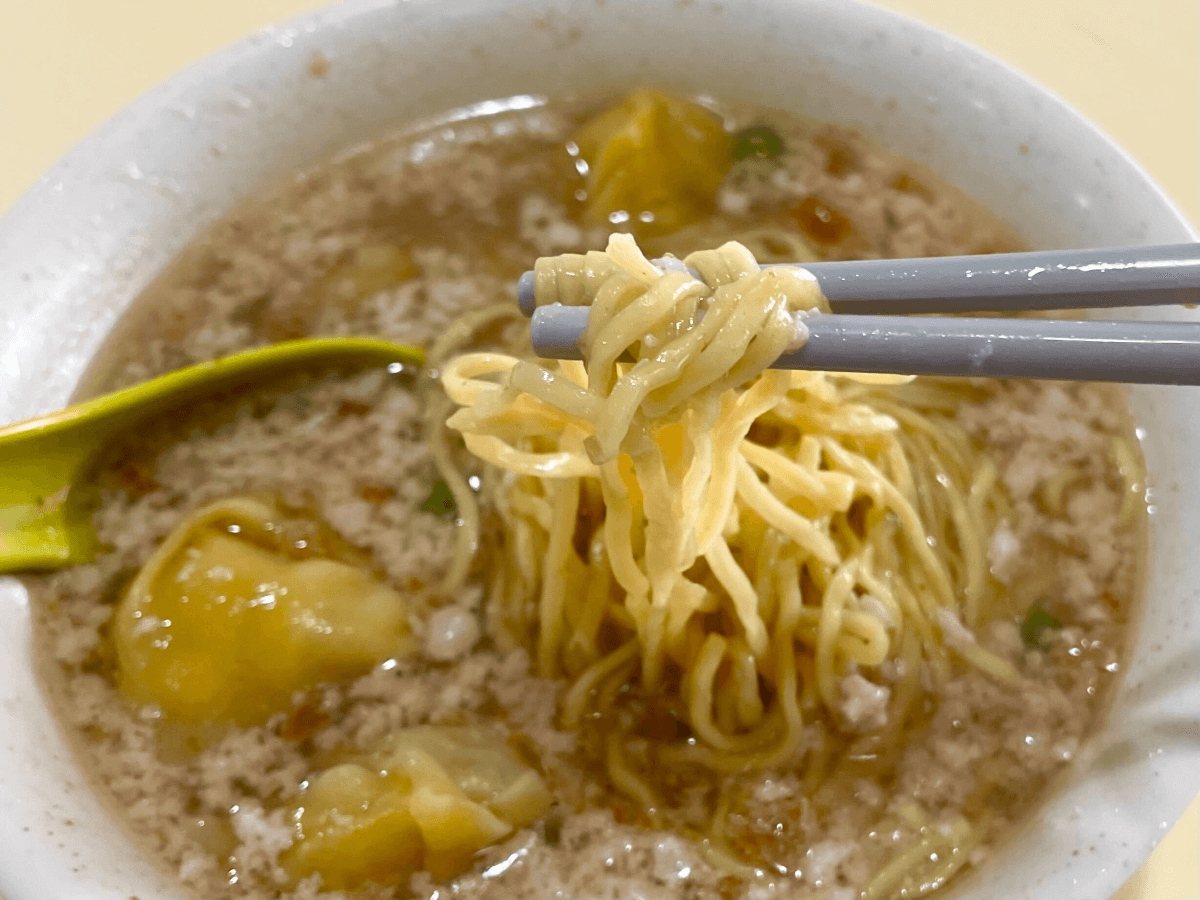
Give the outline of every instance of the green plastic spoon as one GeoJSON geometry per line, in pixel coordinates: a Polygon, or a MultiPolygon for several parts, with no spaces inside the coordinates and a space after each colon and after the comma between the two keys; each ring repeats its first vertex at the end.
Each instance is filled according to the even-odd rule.
{"type": "Polygon", "coordinates": [[[425,362],[423,350],[376,339],[358,338],[315,338],[281,343],[190,366],[131,387],[87,401],[50,414],[0,428],[0,573],[61,568],[90,560],[98,545],[88,517],[75,500],[77,482],[88,475],[89,463],[118,436],[152,415],[223,389],[235,388],[286,370],[342,364],[358,365],[385,364],[419,367],[425,362]]]}

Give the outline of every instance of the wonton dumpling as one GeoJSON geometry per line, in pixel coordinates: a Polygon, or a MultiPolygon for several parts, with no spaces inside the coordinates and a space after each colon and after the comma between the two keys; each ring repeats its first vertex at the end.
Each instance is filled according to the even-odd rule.
{"type": "Polygon", "coordinates": [[[588,166],[583,218],[588,225],[611,225],[610,214],[627,212],[630,224],[644,235],[669,233],[703,219],[714,210],[717,193],[732,164],[730,141],[719,118],[703,107],[651,90],[640,90],[589,120],[572,136],[588,166]]]}
{"type": "Polygon", "coordinates": [[[323,886],[330,890],[354,889],[364,883],[395,884],[403,877],[420,868],[423,860],[423,841],[416,822],[408,808],[408,798],[402,779],[373,771],[354,763],[344,763],[332,767],[313,780],[301,797],[302,805],[292,813],[297,842],[283,857],[284,864],[297,880],[316,872],[321,874],[323,886]]]}
{"type": "Polygon", "coordinates": [[[461,870],[478,850],[505,837],[516,826],[526,825],[540,817],[549,806],[550,796],[540,776],[519,760],[509,747],[497,744],[494,736],[471,728],[438,728],[428,726],[411,728],[388,737],[381,762],[389,769],[404,771],[413,783],[410,808],[426,843],[425,867],[440,878],[461,870]]]}
{"type": "Polygon", "coordinates": [[[541,777],[492,734],[472,728],[417,726],[387,736],[374,751],[357,761],[334,766],[313,779],[294,812],[298,840],[285,857],[285,866],[298,879],[319,871],[326,887],[353,887],[369,881],[395,884],[419,868],[443,880],[464,870],[478,851],[543,816],[552,799],[541,777]]]}
{"type": "Polygon", "coordinates": [[[158,705],[167,720],[189,726],[227,723],[251,725],[288,706],[293,694],[320,682],[362,675],[379,661],[407,650],[411,643],[406,604],[396,592],[368,572],[342,562],[323,558],[294,559],[264,544],[279,513],[270,505],[254,499],[232,498],[203,507],[178,526],[145,565],[118,605],[114,625],[122,688],[135,702],[158,705]]]}

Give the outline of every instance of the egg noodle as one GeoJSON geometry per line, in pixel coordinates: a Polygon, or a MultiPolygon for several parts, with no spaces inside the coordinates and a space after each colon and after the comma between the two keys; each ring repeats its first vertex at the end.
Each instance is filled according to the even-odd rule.
{"type": "MultiPolygon", "coordinates": [[[[583,361],[549,361],[497,352],[451,353],[477,330],[512,311],[486,311],[444,338],[430,356],[447,398],[460,408],[444,423],[485,466],[478,498],[458,471],[438,419],[447,405],[430,408],[437,456],[463,519],[463,555],[480,544],[480,500],[502,523],[487,565],[489,631],[531,648],[540,675],[569,679],[560,724],[576,729],[593,713],[613,721],[603,744],[611,784],[652,813],[663,805],[630,717],[612,713],[626,689],[672,702],[690,733],[685,740],[658,739],[649,753],[660,766],[702,766],[725,774],[798,763],[808,717],[844,722],[843,680],[860,672],[873,679],[888,660],[893,669],[885,728],[898,729],[920,688],[920,672],[944,680],[953,654],[1003,680],[1018,677],[1009,664],[973,643],[972,629],[1003,612],[985,563],[987,542],[999,511],[995,469],[947,415],[959,387],[904,378],[770,370],[775,358],[804,337],[794,313],[818,314],[828,307],[813,277],[796,267],[760,268],[749,251],[736,243],[655,264],[625,235],[613,235],[606,251],[538,260],[536,302],[590,305],[589,326],[581,342],[583,361]]],[[[450,581],[464,577],[471,562],[460,559],[450,581]]]]}

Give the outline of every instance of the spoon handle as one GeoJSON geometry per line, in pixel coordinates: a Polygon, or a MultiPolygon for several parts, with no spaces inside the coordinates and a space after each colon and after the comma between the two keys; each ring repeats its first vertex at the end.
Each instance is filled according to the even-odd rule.
{"type": "Polygon", "coordinates": [[[240,352],[224,358],[196,364],[50,414],[0,427],[0,572],[54,569],[88,560],[97,546],[87,512],[77,501],[76,485],[88,476],[91,462],[117,434],[132,432],[154,414],[237,386],[254,383],[280,372],[303,366],[386,364],[395,371],[422,366],[425,358],[421,350],[371,338],[318,338],[292,341],[240,352]]]}

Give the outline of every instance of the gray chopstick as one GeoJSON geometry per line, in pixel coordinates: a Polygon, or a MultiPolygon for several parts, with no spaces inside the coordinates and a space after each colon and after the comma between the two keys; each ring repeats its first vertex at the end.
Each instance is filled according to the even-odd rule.
{"type": "MultiPolygon", "coordinates": [[[[908,259],[802,263],[817,279],[835,314],[882,314],[992,312],[1018,310],[1103,308],[1200,303],[1200,243],[1090,250],[1065,250],[989,255],[908,259]]],[[[524,312],[531,315],[535,305],[532,271],[518,281],[518,299],[524,312]]]]}
{"type": "MultiPolygon", "coordinates": [[[[803,348],[783,354],[775,368],[924,375],[971,376],[1189,385],[1200,385],[1200,323],[1060,320],[817,314],[804,318],[811,334],[803,348]]],[[[537,309],[531,323],[534,351],[547,358],[580,359],[579,341],[587,325],[588,308],[555,305],[537,309]]]]}

